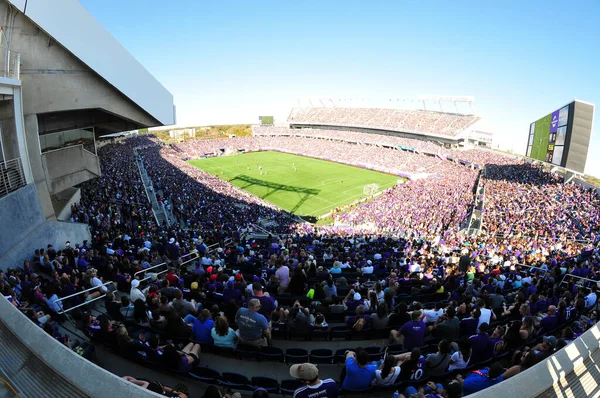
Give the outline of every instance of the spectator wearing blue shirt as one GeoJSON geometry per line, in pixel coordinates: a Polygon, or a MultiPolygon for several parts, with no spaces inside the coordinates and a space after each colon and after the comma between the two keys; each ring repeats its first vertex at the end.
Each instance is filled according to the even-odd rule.
{"type": "Polygon", "coordinates": [[[237,333],[242,343],[260,346],[266,346],[271,338],[271,334],[268,322],[266,318],[258,312],[261,308],[261,304],[259,300],[255,298],[248,300],[248,308],[240,308],[237,313],[235,318],[238,329],[237,333]]]}
{"type": "Polygon", "coordinates": [[[373,379],[374,379],[377,366],[373,364],[369,364],[369,354],[363,350],[356,353],[349,350],[346,354],[346,359],[345,363],[346,367],[346,374],[342,384],[342,389],[349,390],[363,390],[369,388],[373,379]]]}
{"type": "Polygon", "coordinates": [[[502,381],[504,376],[502,376],[503,370],[502,365],[498,362],[496,362],[488,369],[475,370],[467,376],[464,380],[459,376],[457,379],[463,383],[463,395],[466,396],[483,390],[502,381]]]}
{"type": "Polygon", "coordinates": [[[334,284],[332,279],[331,278],[326,281],[323,289],[325,294],[325,298],[330,299],[334,296],[337,296],[337,288],[334,284]]]}
{"type": "MultiPolygon", "coordinates": [[[[214,322],[210,316],[210,311],[207,309],[203,309],[200,314],[198,318],[193,318],[192,329],[192,334],[191,338],[198,343],[213,344],[213,339],[211,335],[211,332],[214,326],[214,322]]],[[[187,316],[185,320],[189,320],[187,316]]]]}

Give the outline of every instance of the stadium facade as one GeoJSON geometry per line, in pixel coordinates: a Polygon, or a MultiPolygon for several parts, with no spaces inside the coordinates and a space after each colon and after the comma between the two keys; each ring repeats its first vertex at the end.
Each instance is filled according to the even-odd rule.
{"type": "Polygon", "coordinates": [[[1,29],[1,50],[4,60],[0,76],[1,99],[0,104],[1,137],[0,142],[0,163],[2,167],[0,178],[0,219],[16,228],[0,232],[0,260],[13,267],[25,254],[21,248],[47,244],[49,235],[68,233],[78,238],[88,234],[85,225],[56,224],[57,220],[67,220],[70,215],[70,204],[78,198],[77,185],[101,174],[100,165],[96,152],[96,137],[119,131],[173,124],[175,120],[173,96],[131,55],[75,0],[53,1],[0,1],[0,18],[7,22],[1,29]],[[31,200],[33,193],[37,200],[31,200]]]}

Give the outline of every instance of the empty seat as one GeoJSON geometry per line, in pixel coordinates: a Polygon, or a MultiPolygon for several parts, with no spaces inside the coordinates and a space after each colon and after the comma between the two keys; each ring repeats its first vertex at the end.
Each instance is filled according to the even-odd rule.
{"type": "Polygon", "coordinates": [[[335,326],[331,328],[330,334],[330,338],[333,339],[348,339],[350,330],[345,326],[335,326]]]}
{"type": "Polygon", "coordinates": [[[314,364],[329,364],[333,362],[334,356],[332,349],[315,349],[310,352],[310,362],[314,364]]]}
{"type": "MultiPolygon", "coordinates": [[[[221,356],[233,358],[236,356],[236,351],[235,349],[230,347],[226,347],[212,346],[212,348],[208,351],[221,356]]],[[[201,353],[206,353],[203,349],[201,353]]]]}
{"type": "Polygon", "coordinates": [[[192,371],[188,374],[193,378],[205,383],[210,384],[219,384],[219,378],[221,377],[220,373],[214,370],[207,367],[197,367],[192,371]]]}
{"type": "Polygon", "coordinates": [[[245,344],[238,344],[236,348],[239,358],[243,360],[253,361],[257,361],[259,358],[260,348],[256,346],[245,344]]]}
{"type": "Polygon", "coordinates": [[[286,362],[291,363],[304,363],[308,361],[308,352],[306,349],[296,348],[291,348],[286,350],[285,354],[286,362]]]}
{"type": "Polygon", "coordinates": [[[266,361],[270,361],[283,362],[285,357],[282,349],[277,347],[271,347],[267,346],[265,347],[261,347],[260,355],[260,359],[266,361]]]}
{"type": "Polygon", "coordinates": [[[253,390],[250,380],[245,376],[237,373],[225,372],[219,377],[219,383],[224,386],[234,389],[249,390],[253,390]]]}
{"type": "Polygon", "coordinates": [[[256,388],[261,388],[265,389],[268,393],[273,394],[277,394],[279,391],[279,384],[277,380],[271,378],[265,377],[254,377],[251,379],[252,385],[256,388]]]}
{"type": "Polygon", "coordinates": [[[300,387],[304,386],[304,383],[300,382],[299,380],[293,379],[285,379],[287,380],[282,380],[280,386],[280,391],[282,395],[293,395],[296,389],[300,388],[300,387]]]}

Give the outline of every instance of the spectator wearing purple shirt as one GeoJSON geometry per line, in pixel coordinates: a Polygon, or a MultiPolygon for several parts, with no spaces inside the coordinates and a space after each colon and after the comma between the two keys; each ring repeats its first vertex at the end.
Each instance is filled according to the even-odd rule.
{"type": "Polygon", "coordinates": [[[402,343],[405,349],[409,349],[410,350],[416,347],[422,346],[426,329],[426,324],[423,320],[424,316],[420,311],[413,311],[411,315],[411,321],[407,322],[398,330],[392,330],[390,333],[390,343],[402,343]]]}
{"type": "Polygon", "coordinates": [[[308,363],[292,365],[290,369],[290,375],[304,384],[295,391],[293,397],[296,398],[337,398],[339,395],[339,388],[334,380],[328,379],[320,380],[318,376],[318,369],[315,365],[308,363]]]}
{"type": "Polygon", "coordinates": [[[346,313],[353,314],[355,313],[358,306],[363,305],[362,297],[361,297],[360,293],[355,292],[354,289],[351,289],[343,301],[343,303],[345,307],[346,313]]]}
{"type": "Polygon", "coordinates": [[[555,329],[558,325],[558,317],[556,314],[557,310],[555,306],[552,305],[548,307],[548,312],[546,316],[541,319],[540,324],[541,329],[538,333],[544,334],[555,329]]]}
{"type": "Polygon", "coordinates": [[[483,361],[489,358],[491,354],[490,349],[489,335],[487,333],[489,326],[487,323],[482,323],[479,327],[478,333],[470,337],[469,339],[472,345],[472,355],[470,363],[475,363],[483,361]]]}
{"type": "Polygon", "coordinates": [[[265,316],[265,318],[270,319],[272,312],[276,309],[275,300],[269,296],[264,295],[262,286],[259,281],[252,284],[253,293],[253,297],[250,298],[257,298],[260,302],[261,306],[258,311],[261,315],[265,316]]]}

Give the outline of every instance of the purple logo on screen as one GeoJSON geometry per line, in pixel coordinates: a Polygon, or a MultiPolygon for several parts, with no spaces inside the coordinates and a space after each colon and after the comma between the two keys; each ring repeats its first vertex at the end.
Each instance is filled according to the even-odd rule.
{"type": "Polygon", "coordinates": [[[551,124],[550,133],[554,133],[558,131],[557,130],[559,122],[559,112],[558,110],[552,113],[551,121],[551,124]]]}

